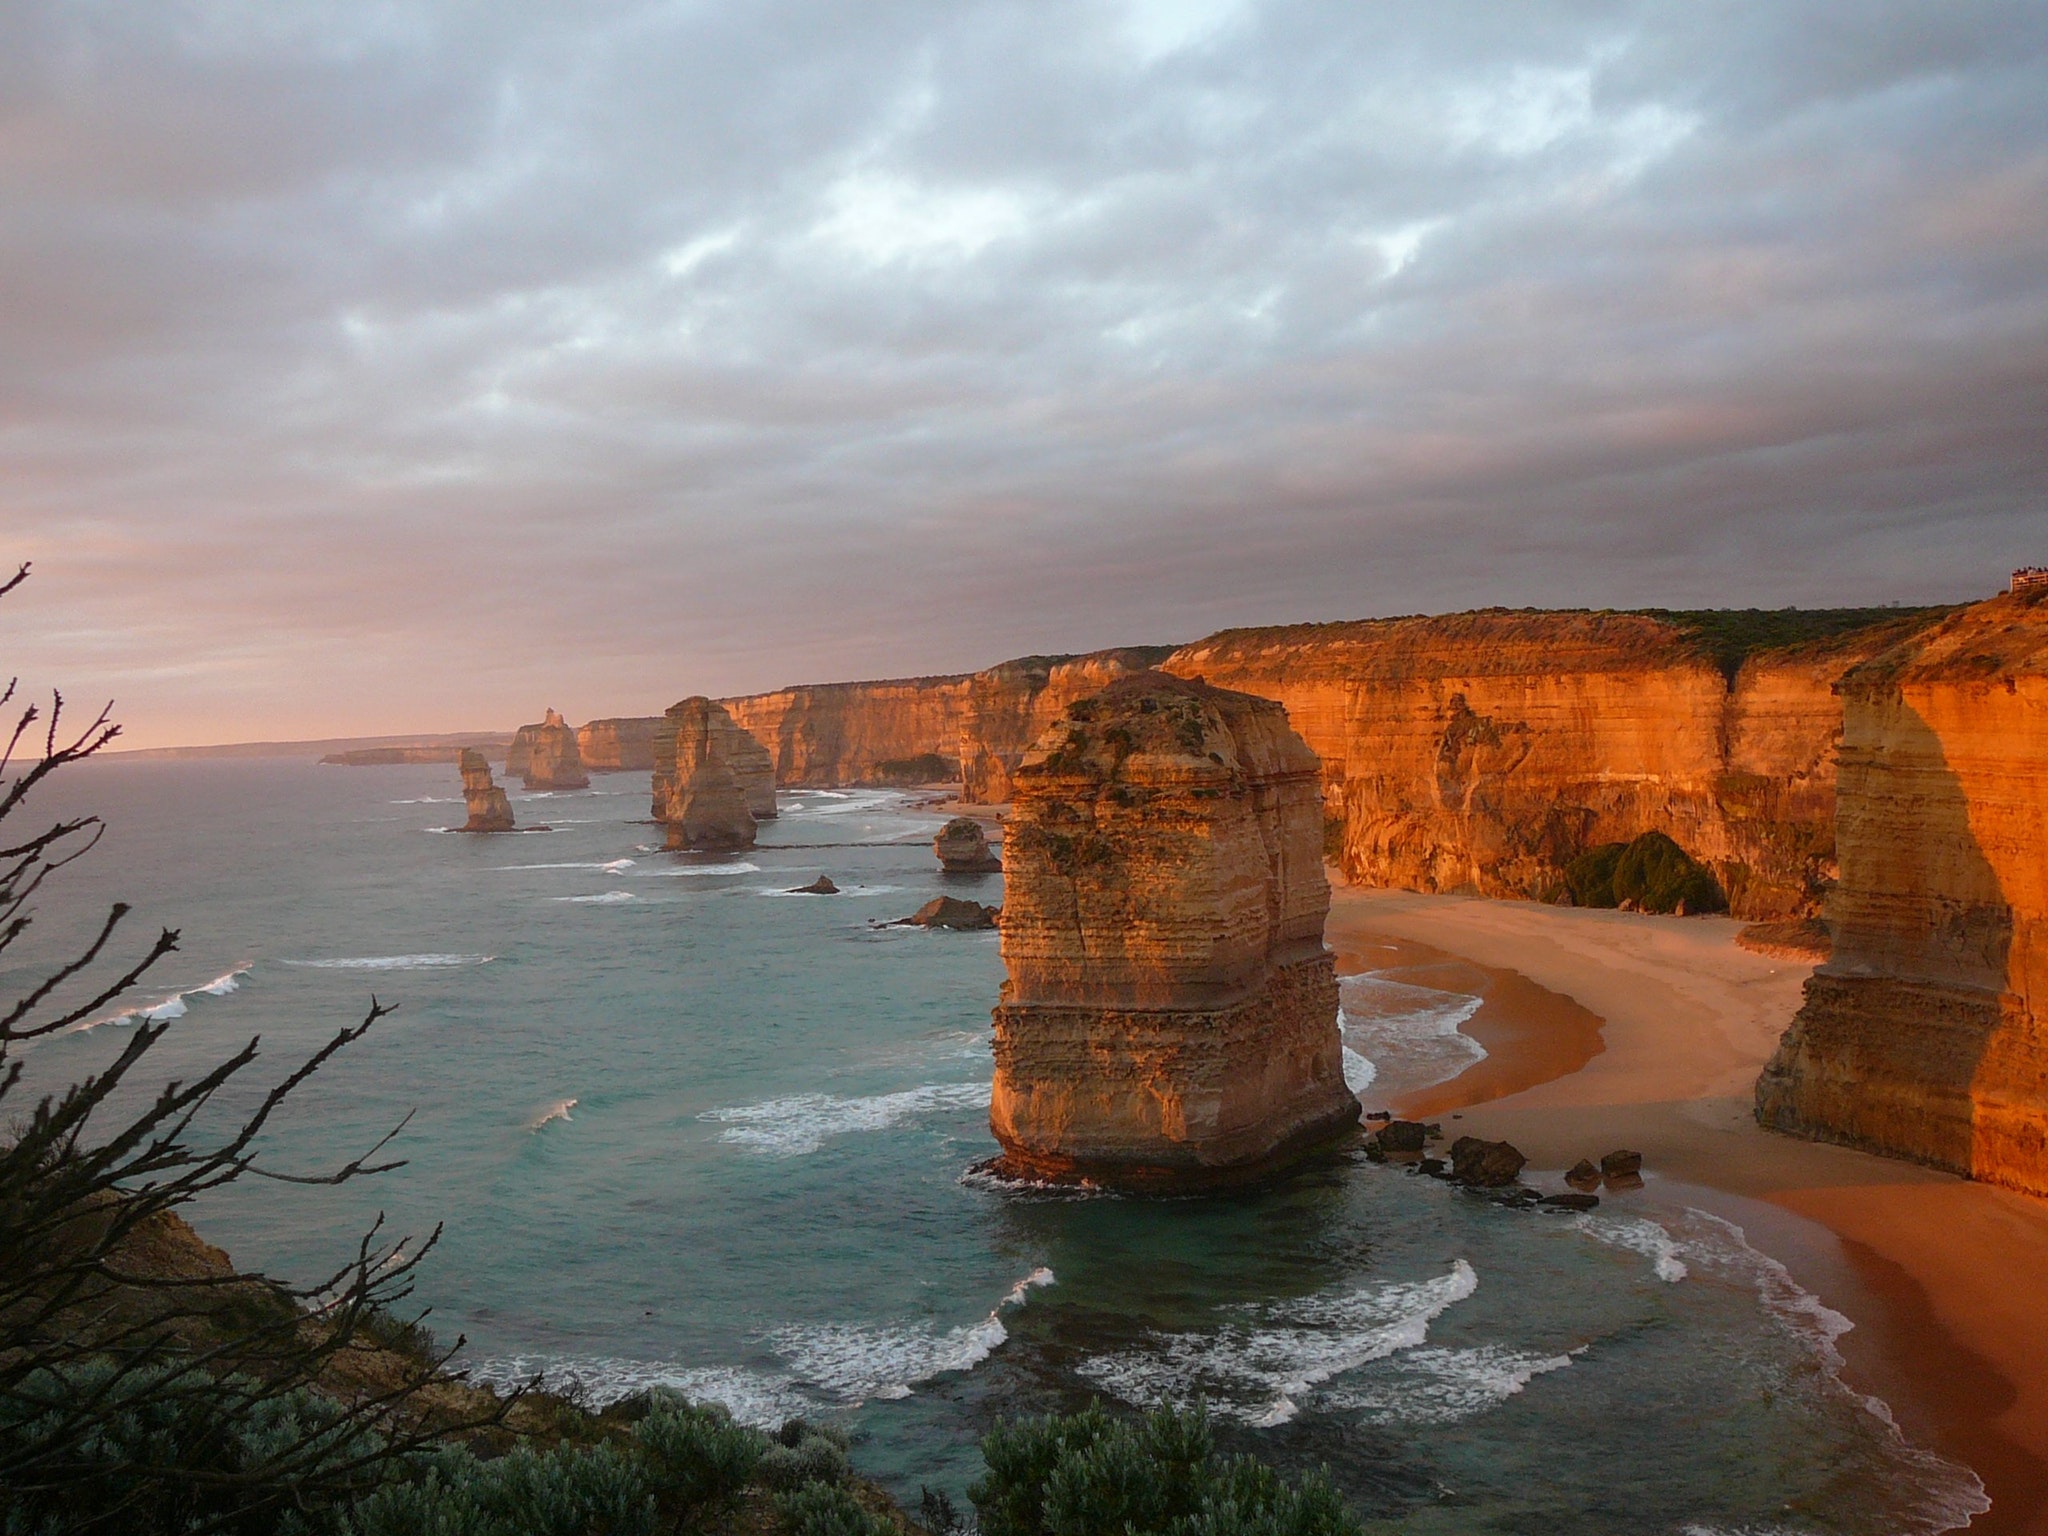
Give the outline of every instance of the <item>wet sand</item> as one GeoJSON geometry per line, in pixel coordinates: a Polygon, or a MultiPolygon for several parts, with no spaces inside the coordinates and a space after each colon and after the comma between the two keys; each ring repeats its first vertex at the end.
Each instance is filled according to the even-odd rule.
{"type": "Polygon", "coordinates": [[[1751,1116],[1752,1083],[1797,1007],[1809,965],[1738,949],[1731,919],[1671,918],[1338,887],[1328,932],[1339,957],[1372,955],[1389,939],[1422,946],[1534,984],[1467,1022],[1490,1056],[1454,1081],[1389,1102],[1405,1117],[1460,1115],[1459,1132],[1512,1140],[1540,1171],[1625,1146],[1641,1151],[1651,1180],[1744,1228],[1806,1288],[1857,1324],[1840,1342],[1852,1386],[1885,1399],[1908,1437],[1973,1468],[1994,1502],[1969,1528],[1976,1533],[2048,1535],[2048,1203],[1886,1158],[1764,1133],[1751,1116]],[[1582,1021],[1542,993],[1579,1004],[1600,1018],[1600,1049],[1588,1054],[1582,1021]]]}

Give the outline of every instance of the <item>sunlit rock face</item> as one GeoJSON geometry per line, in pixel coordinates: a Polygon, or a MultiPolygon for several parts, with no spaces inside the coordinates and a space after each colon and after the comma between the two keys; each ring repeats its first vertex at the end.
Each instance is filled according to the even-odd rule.
{"type": "Polygon", "coordinates": [[[508,777],[517,772],[527,790],[568,790],[588,787],[589,780],[581,762],[576,733],[555,710],[548,709],[542,723],[521,727],[514,740],[508,762],[508,777]]]}
{"type": "Polygon", "coordinates": [[[2048,590],[1979,603],[1851,672],[1840,685],[1845,707],[1838,826],[1842,877],[1827,906],[1834,952],[1807,985],[1805,1003],[1757,1086],[1757,1117],[1767,1126],[1899,1155],[2040,1194],[2048,1194],[2048,693],[2048,590]]]}
{"type": "Polygon", "coordinates": [[[1323,763],[1333,856],[1348,880],[1367,885],[1547,900],[1562,894],[1564,866],[1594,846],[1659,830],[1713,870],[1736,916],[1774,918],[1815,913],[1834,874],[1835,749],[1843,718],[1835,680],[1924,621],[1910,617],[1831,640],[1753,651],[1730,676],[1690,633],[1651,614],[1486,611],[1432,617],[1228,631],[1175,652],[1163,669],[1280,701],[1323,763]]]}
{"type": "Polygon", "coordinates": [[[623,717],[595,720],[577,728],[577,745],[583,767],[589,772],[649,771],[654,767],[655,739],[663,724],[663,716],[649,717],[623,717]]]}
{"type": "Polygon", "coordinates": [[[982,824],[971,817],[961,816],[948,821],[934,838],[934,851],[944,871],[953,874],[975,874],[999,872],[1002,865],[988,843],[982,824]]]}
{"type": "Polygon", "coordinates": [[[991,1115],[1002,1171],[1016,1176],[1161,1191],[1212,1188],[1258,1177],[1355,1123],[1360,1107],[1343,1083],[1333,962],[1321,940],[1330,897],[1321,862],[1320,766],[1276,703],[1146,671],[1071,706],[1014,769],[1001,945],[1008,976],[994,1017],[996,1070],[991,1115]]]}
{"type": "Polygon", "coordinates": [[[482,833],[514,830],[515,822],[505,791],[495,784],[488,762],[482,753],[474,749],[463,749],[458,760],[468,818],[462,831],[482,833]]]}
{"type": "Polygon", "coordinates": [[[1112,649],[1073,657],[1029,657],[1002,663],[967,679],[959,726],[959,753],[963,800],[975,804],[1001,804],[1012,799],[1011,775],[1027,751],[1072,702],[1095,694],[1122,677],[1154,666],[1172,652],[1170,647],[1112,649]]]}
{"type": "Polygon", "coordinates": [[[765,794],[772,809],[773,781],[762,783],[767,754],[735,724],[723,706],[699,695],[676,703],[665,713],[663,731],[656,737],[651,807],[653,818],[667,827],[667,846],[676,849],[727,850],[751,847],[756,839],[756,819],[749,801],[765,794]]]}

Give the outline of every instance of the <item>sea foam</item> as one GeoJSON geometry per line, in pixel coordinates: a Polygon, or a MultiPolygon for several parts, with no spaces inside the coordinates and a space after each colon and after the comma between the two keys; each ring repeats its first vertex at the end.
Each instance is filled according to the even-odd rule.
{"type": "MultiPolygon", "coordinates": [[[[1347,1047],[1373,1068],[1373,1075],[1353,1089],[1378,1080],[1386,1091],[1405,1094],[1454,1078],[1488,1055],[1483,1046],[1460,1028],[1481,1008],[1482,998],[1397,981],[1374,973],[1340,977],[1340,1031],[1347,1047]]],[[[1347,1060],[1347,1082],[1356,1070],[1347,1060]]]]}
{"type": "Polygon", "coordinates": [[[1055,1283],[1052,1270],[1040,1267],[1016,1283],[986,1317],[974,1323],[940,1331],[929,1328],[844,1325],[796,1325],[774,1330],[766,1338],[772,1348],[790,1362],[796,1380],[850,1403],[868,1399],[891,1400],[909,1396],[917,1385],[944,1373],[971,1371],[1008,1339],[1001,1315],[1004,1309],[1024,1304],[1030,1289],[1055,1283]]]}
{"type": "Polygon", "coordinates": [[[189,1011],[187,999],[199,996],[222,997],[239,990],[242,978],[253,968],[253,962],[246,962],[207,982],[176,992],[152,1004],[124,1009],[73,1026],[70,1032],[89,1030],[104,1024],[122,1024],[168,1022],[184,1017],[189,1011]]]}
{"type": "Polygon", "coordinates": [[[917,1115],[942,1110],[985,1108],[990,1102],[992,1085],[985,1082],[936,1084],[890,1094],[850,1098],[816,1093],[797,1095],[756,1104],[704,1111],[697,1118],[727,1125],[718,1140],[767,1155],[790,1157],[816,1152],[831,1138],[850,1133],[884,1129],[917,1115]]]}
{"type": "Polygon", "coordinates": [[[497,957],[490,955],[446,953],[423,953],[401,955],[345,957],[310,960],[287,960],[280,963],[299,968],[343,970],[392,971],[428,970],[474,966],[489,963],[497,957]]]}
{"type": "Polygon", "coordinates": [[[1448,1274],[1425,1280],[1388,1283],[1315,1296],[1256,1311],[1252,1322],[1229,1322],[1212,1331],[1165,1335],[1148,1347],[1095,1358],[1080,1365],[1079,1372],[1127,1401],[1146,1408],[1201,1392],[1217,1410],[1262,1428],[1292,1420],[1304,1399],[1331,1379],[1426,1342],[1430,1322],[1477,1291],[1478,1276],[1462,1257],[1448,1274]]]}

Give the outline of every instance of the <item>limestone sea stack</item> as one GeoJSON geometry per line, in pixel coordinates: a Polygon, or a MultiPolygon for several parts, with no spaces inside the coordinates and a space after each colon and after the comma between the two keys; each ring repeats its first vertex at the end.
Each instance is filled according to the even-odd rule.
{"type": "MultiPolygon", "coordinates": [[[[758,799],[758,767],[767,760],[764,750],[736,726],[724,707],[703,696],[691,696],[670,707],[656,739],[651,808],[654,819],[667,826],[667,844],[671,849],[732,850],[754,846],[757,821],[749,801],[758,799]]],[[[766,791],[772,804],[772,782],[766,791]]]]}
{"type": "Polygon", "coordinates": [[[1361,1107],[1343,1082],[1333,961],[1322,942],[1330,895],[1321,860],[1321,767],[1277,703],[1154,672],[1139,672],[1068,708],[1017,766],[1005,847],[1006,889],[1001,945],[1008,976],[995,1017],[992,1129],[1003,1150],[996,1169],[1014,1176],[1164,1192],[1219,1187],[1256,1178],[1356,1123],[1361,1107]]]}
{"type": "Polygon", "coordinates": [[[974,874],[999,872],[1002,866],[990,847],[981,824],[972,817],[960,816],[947,822],[934,839],[934,850],[945,872],[951,874],[974,874]]]}
{"type": "Polygon", "coordinates": [[[482,752],[474,749],[462,749],[459,764],[468,816],[462,831],[477,833],[511,831],[516,826],[505,790],[495,785],[489,764],[482,752]]]}
{"type": "Polygon", "coordinates": [[[1827,905],[1833,955],[1807,982],[1805,1002],[1756,1087],[1757,1116],[1765,1126],[1887,1152],[2037,1194],[2048,1194],[2048,590],[2021,591],[1961,611],[1846,674],[1837,825],[1841,878],[1827,905]]]}
{"type": "MultiPolygon", "coordinates": [[[[590,782],[582,766],[576,734],[553,709],[548,709],[541,724],[522,727],[514,745],[514,761],[521,763],[518,769],[527,790],[567,790],[587,788],[590,782]],[[523,756],[518,751],[523,744],[525,750],[523,756]]],[[[508,775],[515,770],[508,761],[508,775]]]]}

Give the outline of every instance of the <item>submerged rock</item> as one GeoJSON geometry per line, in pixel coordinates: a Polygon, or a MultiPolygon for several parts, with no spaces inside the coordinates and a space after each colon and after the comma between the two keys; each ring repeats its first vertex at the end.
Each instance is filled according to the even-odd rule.
{"type": "Polygon", "coordinates": [[[987,930],[997,928],[1002,909],[952,897],[941,896],[927,903],[911,916],[897,921],[896,926],[938,927],[966,931],[987,930]]]}
{"type": "Polygon", "coordinates": [[[1360,1105],[1343,1081],[1333,962],[1321,939],[1330,896],[1322,865],[1321,766],[1272,702],[1157,673],[1139,673],[1073,705],[1022,759],[1013,776],[1015,801],[1005,840],[1006,901],[1002,929],[1007,981],[994,1015],[996,1071],[990,1119],[1005,1171],[1026,1177],[1168,1191],[1224,1186],[1260,1176],[1356,1124],[1360,1105]]]}
{"type": "Polygon", "coordinates": [[[459,764],[468,818],[461,831],[479,833],[511,831],[515,829],[515,820],[504,789],[495,785],[489,763],[482,753],[474,749],[462,749],[459,764]]]}
{"type": "Polygon", "coordinates": [[[971,817],[961,816],[949,820],[934,839],[934,850],[946,873],[979,873],[1000,872],[1001,864],[991,849],[981,823],[971,817]]]}
{"type": "Polygon", "coordinates": [[[1515,1183],[1527,1161],[1522,1153],[1506,1141],[1487,1141],[1468,1136],[1459,1138],[1450,1148],[1453,1176],[1460,1182],[1483,1188],[1502,1188],[1515,1183]]]}
{"type": "Polygon", "coordinates": [[[1591,1211],[1599,1206],[1600,1200],[1597,1195],[1579,1192],[1566,1192],[1543,1196],[1539,1202],[1540,1207],[1577,1212],[1591,1211]]]}

